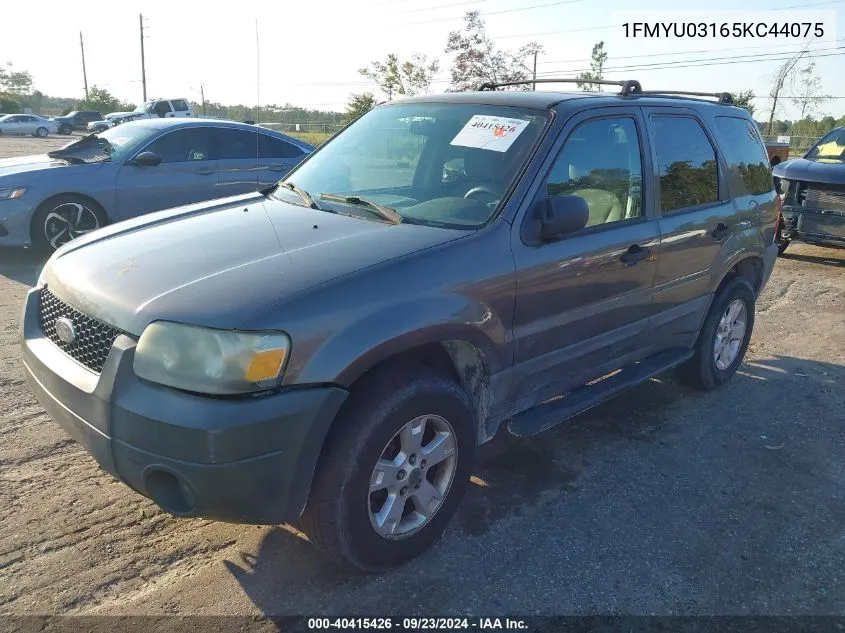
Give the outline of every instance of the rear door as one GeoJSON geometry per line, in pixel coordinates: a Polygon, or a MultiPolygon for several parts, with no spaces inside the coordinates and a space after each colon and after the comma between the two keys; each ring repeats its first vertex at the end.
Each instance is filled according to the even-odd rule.
{"type": "Polygon", "coordinates": [[[264,186],[269,186],[283,178],[300,162],[305,158],[306,154],[302,149],[295,145],[286,141],[258,131],[258,154],[259,178],[264,186]]]}
{"type": "Polygon", "coordinates": [[[710,302],[711,276],[720,271],[722,262],[730,251],[742,248],[742,219],[730,196],[725,177],[725,169],[716,152],[716,146],[704,122],[695,111],[689,108],[645,108],[651,139],[655,168],[655,199],[661,215],[660,222],[661,245],[654,290],[655,311],[654,327],[659,347],[687,346],[690,337],[695,336],[710,302]]]}
{"type": "Polygon", "coordinates": [[[651,183],[642,175],[651,171],[644,123],[639,108],[602,108],[570,119],[547,164],[545,174],[533,202],[556,195],[574,195],[586,199],[591,213],[587,228],[549,243],[526,239],[525,227],[534,222],[529,209],[521,230],[515,230],[512,246],[517,272],[517,294],[514,324],[516,376],[514,397],[543,393],[547,396],[576,387],[608,370],[646,356],[650,343],[649,320],[652,313],[652,285],[656,269],[659,234],[658,221],[647,212],[651,183]]]}
{"type": "Polygon", "coordinates": [[[214,129],[217,139],[219,155],[219,188],[221,197],[236,195],[256,191],[261,188],[266,181],[267,175],[266,170],[263,174],[259,168],[258,153],[258,140],[256,132],[248,129],[220,127],[214,129]]]}
{"type": "Polygon", "coordinates": [[[172,116],[177,117],[190,117],[191,113],[189,104],[183,99],[171,100],[170,104],[173,112],[172,116]]]}
{"type": "Polygon", "coordinates": [[[215,155],[213,129],[209,125],[189,128],[181,128],[167,132],[139,150],[136,154],[146,151],[152,152],[161,157],[162,161],[157,167],[133,165],[130,160],[120,168],[116,183],[116,195],[120,218],[124,219],[149,212],[212,199],[218,197],[218,162],[215,155]]]}

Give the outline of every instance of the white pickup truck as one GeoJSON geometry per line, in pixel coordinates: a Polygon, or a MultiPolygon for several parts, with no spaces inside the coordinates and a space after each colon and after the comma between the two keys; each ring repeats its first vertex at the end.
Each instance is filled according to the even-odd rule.
{"type": "Polygon", "coordinates": [[[147,101],[140,105],[133,112],[119,112],[106,115],[105,120],[89,122],[88,130],[92,132],[102,131],[127,120],[133,120],[147,118],[153,118],[194,117],[195,115],[188,100],[183,98],[174,99],[158,99],[147,101]]]}

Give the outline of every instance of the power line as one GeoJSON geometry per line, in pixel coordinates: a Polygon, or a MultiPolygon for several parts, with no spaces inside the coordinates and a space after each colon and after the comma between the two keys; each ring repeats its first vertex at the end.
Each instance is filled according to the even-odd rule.
{"type": "MultiPolygon", "coordinates": [[[[678,50],[669,52],[644,54],[621,56],[613,56],[613,60],[660,57],[693,54],[751,50],[763,48],[779,48],[795,46],[795,42],[782,43],[784,44],[770,45],[747,46],[714,50],[712,49],[702,49],[687,51],[682,51],[678,50]]],[[[579,59],[539,61],[538,64],[551,64],[577,62],[589,62],[592,58],[579,58],[579,59]]],[[[832,43],[844,42],[845,38],[839,38],[832,43]]],[[[820,44],[829,42],[818,42],[820,44]]],[[[684,61],[692,61],[690,60],[681,60],[684,61]]]]}
{"type": "MultiPolygon", "coordinates": [[[[681,64],[669,61],[622,66],[615,66],[604,68],[605,71],[622,71],[643,70],[664,68],[675,68],[694,67],[700,65],[695,62],[715,62],[723,60],[732,60],[724,63],[736,63],[766,61],[777,61],[790,59],[801,51],[784,51],[778,52],[762,53],[747,55],[720,57],[715,57],[686,60],[681,64]],[[774,58],[770,56],[784,56],[788,56],[774,58]]],[[[845,45],[826,49],[818,49],[813,53],[825,53],[845,49],[845,45]]],[[[539,76],[547,76],[551,74],[559,74],[560,71],[546,71],[539,76]]],[[[586,68],[582,70],[569,70],[565,72],[582,72],[590,69],[586,68]]],[[[806,57],[824,56],[815,54],[806,57]]],[[[702,65],[720,65],[707,63],[702,65]]]]}
{"type": "MultiPolygon", "coordinates": [[[[481,17],[486,17],[494,15],[499,15],[545,8],[562,5],[566,5],[586,1],[584,0],[562,0],[556,2],[496,11],[486,12],[480,12],[481,17]]],[[[416,25],[458,20],[464,19],[465,15],[419,21],[409,22],[398,24],[396,26],[412,26],[416,25]]]]}

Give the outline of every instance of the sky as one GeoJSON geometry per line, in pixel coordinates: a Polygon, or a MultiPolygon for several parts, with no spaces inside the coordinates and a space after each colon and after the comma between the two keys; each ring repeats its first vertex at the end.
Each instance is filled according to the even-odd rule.
{"type": "MultiPolygon", "coordinates": [[[[535,40],[545,49],[538,59],[538,75],[572,76],[588,68],[593,44],[604,40],[607,57],[605,79],[638,79],[645,89],[716,91],[755,90],[758,119],[766,118],[771,102],[767,96],[774,73],[787,56],[809,44],[824,93],[836,97],[819,107],[817,114],[845,115],[845,88],[842,84],[845,55],[845,0],[688,0],[682,12],[678,0],[647,0],[635,3],[612,0],[370,0],[355,3],[344,0],[310,0],[306,2],[247,0],[241,3],[181,2],[146,0],[140,3],[104,2],[79,3],[44,0],[36,6],[21,2],[4,3],[0,50],[0,63],[11,62],[13,71],[28,70],[36,88],[51,96],[84,97],[79,32],[84,37],[88,84],[104,87],[121,99],[139,103],[142,98],[138,11],[144,13],[147,97],[184,97],[199,102],[201,84],[208,101],[230,104],[292,104],[309,108],[342,110],[351,92],[373,91],[375,87],[357,72],[360,68],[393,52],[404,58],[416,51],[440,60],[441,69],[431,90],[438,93],[448,88],[449,57],[443,52],[450,31],[463,29],[465,11],[479,10],[499,48],[514,49],[535,40]],[[815,39],[775,37],[753,38],[626,37],[623,23],[683,20],[723,23],[822,22],[825,36],[815,39]]],[[[795,117],[797,108],[788,98],[777,111],[780,118],[795,117]]]]}

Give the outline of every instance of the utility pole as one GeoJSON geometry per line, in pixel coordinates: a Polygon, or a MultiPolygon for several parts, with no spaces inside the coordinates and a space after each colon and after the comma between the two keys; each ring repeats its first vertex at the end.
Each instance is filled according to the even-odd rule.
{"type": "Polygon", "coordinates": [[[88,88],[87,75],[85,61],[85,54],[83,40],[82,32],[80,30],[80,45],[82,57],[82,64],[84,84],[86,102],[89,96],[88,88]]]}
{"type": "Polygon", "coordinates": [[[142,77],[143,102],[147,102],[147,96],[146,81],[145,68],[144,45],[144,34],[143,15],[139,13],[140,35],[141,65],[142,77]]]}
{"type": "Polygon", "coordinates": [[[205,117],[206,113],[206,103],[204,95],[204,88],[203,84],[200,84],[200,88],[202,104],[203,114],[205,117]]]}
{"type": "Polygon", "coordinates": [[[536,91],[537,58],[538,54],[538,50],[535,49],[534,52],[533,73],[533,77],[532,90],[536,91]]]}

